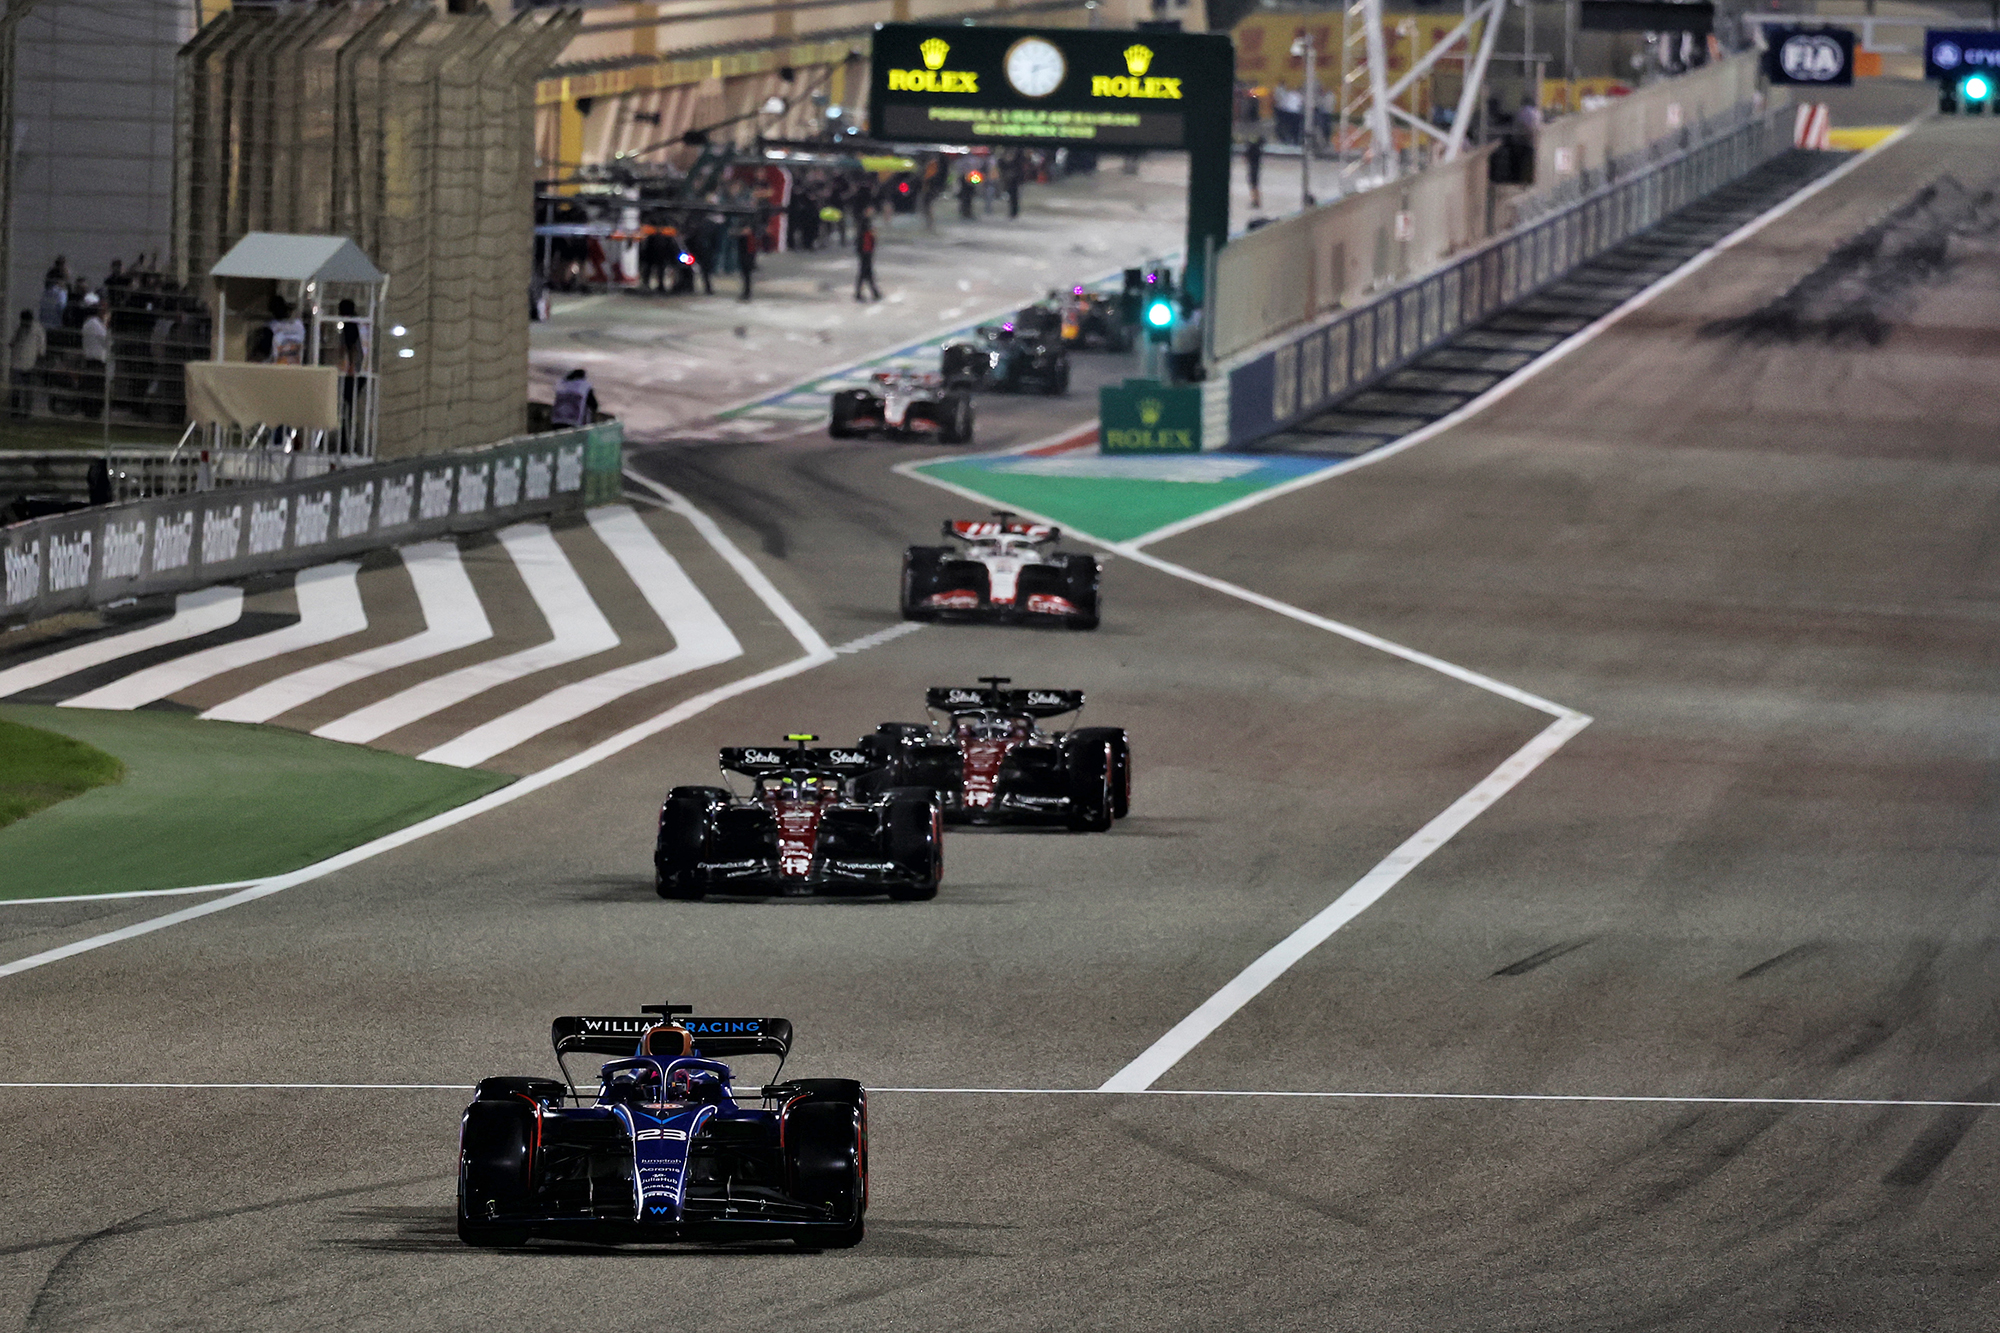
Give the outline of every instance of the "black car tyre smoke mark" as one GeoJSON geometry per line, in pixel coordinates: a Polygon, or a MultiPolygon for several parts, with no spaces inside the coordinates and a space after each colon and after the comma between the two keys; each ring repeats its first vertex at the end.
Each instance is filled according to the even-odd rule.
{"type": "Polygon", "coordinates": [[[1755,343],[1882,344],[1889,336],[1904,299],[1920,288],[1938,283],[1950,273],[1953,263],[1952,240],[1988,237],[2000,230],[2000,199],[1994,182],[1972,191],[1948,174],[1924,187],[1880,221],[1839,245],[1825,260],[1780,297],[1751,313],[1704,324],[1702,337],[1732,337],[1755,343]]]}
{"type": "Polygon", "coordinates": [[[1580,949],[1592,941],[1590,936],[1582,939],[1557,943],[1500,968],[1492,973],[1491,977],[1511,977],[1523,975],[1539,968],[1567,954],[1580,949]]]}

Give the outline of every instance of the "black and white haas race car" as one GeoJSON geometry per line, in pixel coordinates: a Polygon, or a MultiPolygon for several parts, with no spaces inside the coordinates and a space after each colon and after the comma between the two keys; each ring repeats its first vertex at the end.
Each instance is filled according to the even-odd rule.
{"type": "Polygon", "coordinates": [[[1058,626],[1087,631],[1099,625],[1099,563],[1091,554],[1053,550],[1062,533],[1054,525],[1018,521],[1012,513],[999,510],[991,520],[947,520],[941,531],[958,546],[913,546],[907,549],[902,568],[901,611],[905,620],[962,620],[1058,626]]]}
{"type": "Polygon", "coordinates": [[[969,390],[948,385],[942,375],[908,370],[894,370],[873,373],[871,387],[843,390],[833,394],[829,435],[834,438],[849,438],[874,433],[902,439],[928,438],[944,444],[971,444],[975,425],[972,400],[969,390]]]}
{"type": "Polygon", "coordinates": [[[980,687],[933,687],[926,692],[926,708],[945,716],[943,726],[919,723],[883,723],[858,746],[887,761],[881,780],[903,787],[923,786],[936,795],[947,822],[1063,824],[1076,831],[1104,831],[1129,812],[1131,765],[1129,742],[1123,728],[1093,727],[1050,733],[1040,725],[1048,719],[1080,712],[1086,695],[1079,690],[1007,689],[1009,677],[982,677],[980,687]]]}
{"type": "Polygon", "coordinates": [[[648,1005],[639,1016],[554,1018],[551,1036],[562,1078],[498,1077],[482,1079],[461,1119],[457,1220],[461,1240],[478,1247],[520,1246],[537,1237],[594,1243],[787,1240],[810,1249],[848,1248],[862,1241],[868,1190],[867,1107],[863,1087],[850,1079],[794,1079],[739,1088],[726,1057],[776,1056],[779,1079],[792,1043],[792,1025],[783,1018],[697,1018],[687,1005],[648,1005]],[[605,1056],[592,1093],[580,1092],[565,1059],[578,1054],[605,1056]]]}
{"type": "Polygon", "coordinates": [[[725,787],[673,787],[661,809],[655,853],[656,889],[662,898],[694,900],[709,892],[807,894],[817,891],[856,894],[884,893],[900,902],[935,898],[942,870],[942,809],[928,788],[881,782],[885,759],[861,748],[807,748],[817,735],[787,735],[791,747],[724,747],[720,752],[720,769],[750,778],[752,793],[742,797],[725,787]]]}

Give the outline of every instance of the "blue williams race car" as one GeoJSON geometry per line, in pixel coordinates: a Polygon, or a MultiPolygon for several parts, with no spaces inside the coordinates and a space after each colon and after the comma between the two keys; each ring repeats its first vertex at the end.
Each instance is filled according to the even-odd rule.
{"type": "Polygon", "coordinates": [[[867,1109],[862,1085],[846,1079],[793,1079],[739,1090],[725,1056],[776,1056],[778,1077],[792,1045],[792,1025],[783,1018],[696,1018],[685,1005],[649,1005],[636,1017],[558,1016],[551,1035],[562,1078],[500,1077],[481,1079],[461,1121],[457,1220],[460,1239],[476,1247],[520,1246],[535,1238],[620,1242],[788,1240],[804,1248],[847,1248],[862,1241],[868,1192],[867,1109]],[[600,1066],[595,1094],[580,1093],[566,1060],[583,1053],[617,1057],[600,1066]]]}

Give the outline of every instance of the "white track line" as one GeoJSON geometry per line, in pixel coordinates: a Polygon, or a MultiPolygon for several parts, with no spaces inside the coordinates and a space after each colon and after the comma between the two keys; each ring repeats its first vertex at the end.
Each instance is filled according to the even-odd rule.
{"type": "Polygon", "coordinates": [[[546,525],[534,522],[502,529],[499,536],[553,637],[544,643],[487,661],[475,663],[412,686],[315,729],[314,736],[352,743],[366,743],[512,681],[616,648],[620,640],[546,525]]]}
{"type": "Polygon", "coordinates": [[[166,621],[87,642],[0,671],[0,697],[16,694],[148,649],[196,637],[232,625],[240,618],[244,595],[239,587],[209,587],[178,596],[174,614],[166,621]]]}
{"type": "Polygon", "coordinates": [[[1444,811],[1433,818],[1325,908],[1263,954],[1100,1087],[1103,1092],[1139,1092],[1147,1089],[1212,1033],[1292,967],[1389,892],[1402,879],[1524,779],[1590,721],[1588,717],[1573,713],[1558,718],[1444,811]]]}
{"type": "MultiPolygon", "coordinates": [[[[1283,1099],[1330,1102],[1381,1101],[1417,1101],[1697,1106],[1758,1106],[1852,1108],[2000,1108],[2000,1102],[1946,1099],[1610,1094],[1459,1093],[1446,1092],[1147,1089],[1125,1095],[1161,1098],[1230,1099],[1283,1099]]],[[[21,1081],[0,1083],[0,1090],[318,1091],[472,1091],[475,1085],[448,1083],[21,1081]]],[[[967,1087],[910,1087],[870,1086],[865,1090],[872,1095],[895,1094],[966,1096],[1107,1096],[1099,1088],[967,1087]]]]}
{"type": "Polygon", "coordinates": [[[777,589],[760,568],[732,542],[710,516],[696,508],[677,492],[626,467],[623,476],[658,497],[664,507],[686,518],[773,611],[809,655],[825,654],[831,651],[823,638],[777,589]]]}
{"type": "Polygon", "coordinates": [[[182,896],[206,893],[216,893],[257,884],[260,880],[247,880],[216,884],[166,889],[24,898],[0,898],[0,907],[21,906],[167,896],[182,896]]]}
{"type": "Polygon", "coordinates": [[[464,567],[456,543],[448,540],[414,544],[399,551],[413,585],[427,628],[401,640],[296,671],[210,709],[201,715],[205,719],[257,723],[265,722],[335,690],[380,673],[473,645],[492,637],[492,629],[464,567]]]}
{"type": "Polygon", "coordinates": [[[725,701],[836,660],[836,653],[714,522],[669,488],[646,482],[675,512],[683,514],[734,568],[756,575],[745,581],[807,650],[804,656],[693,697],[582,752],[476,800],[307,867],[259,883],[221,898],[0,965],[0,977],[14,975],[267,897],[368,860],[518,800],[603,761],[725,701]]]}
{"type": "Polygon", "coordinates": [[[291,626],[191,653],[136,671],[102,687],[62,701],[62,707],[129,711],[172,695],[215,676],[289,653],[360,633],[367,628],[367,616],[356,585],[359,562],[344,561],[302,570],[296,577],[294,588],[300,619],[291,626]]]}
{"type": "Polygon", "coordinates": [[[630,507],[621,505],[594,508],[587,514],[592,527],[621,564],[675,641],[672,650],[562,687],[417,756],[426,761],[462,767],[477,765],[557,726],[572,721],[629,694],[741,656],[743,647],[713,606],[630,507]]]}
{"type": "Polygon", "coordinates": [[[1391,443],[1323,469],[1147,532],[1125,544],[1132,548],[1148,545],[1242,512],[1253,507],[1387,459],[1434,438],[1507,397],[1530,380],[1600,336],[1606,330],[1809,199],[1844,178],[1881,151],[1909,135],[1922,120],[1912,120],[1875,145],[1732,232],[1466,404],[1443,417],[1391,443]]]}

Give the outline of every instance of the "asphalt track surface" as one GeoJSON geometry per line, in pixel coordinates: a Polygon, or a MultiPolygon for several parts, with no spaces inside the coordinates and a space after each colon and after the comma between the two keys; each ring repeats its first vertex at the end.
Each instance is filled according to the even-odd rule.
{"type": "MultiPolygon", "coordinates": [[[[1855,278],[1893,325],[1881,345],[1747,340],[1702,329],[1777,302],[1839,246],[1948,171],[1976,189],[1993,175],[2000,126],[1926,124],[1480,413],[1413,449],[1159,544],[1154,555],[1471,668],[1596,719],[1379,900],[1245,1006],[1140,1096],[1090,1092],[1539,733],[1546,713],[1124,556],[1109,565],[1105,626],[1091,635],[931,627],[733,700],[510,805],[291,892],[5,978],[7,1077],[23,1082],[445,1084],[545,1068],[547,1018],[670,999],[797,1022],[796,1072],[853,1075],[876,1087],[1028,1092],[875,1092],[869,1239],[851,1253],[463,1249],[451,1229],[456,1089],[7,1089],[9,1203],[0,1232],[0,1319],[21,1328],[484,1328],[499,1320],[910,1329],[1991,1329],[1996,1321],[1996,888],[1995,342],[2000,276],[1990,233],[1956,236],[1948,276],[1912,286],[1855,278]],[[1111,835],[953,833],[943,894],[931,904],[825,901],[660,903],[645,873],[659,791],[707,772],[715,746],[805,727],[840,737],[913,712],[923,687],[993,672],[1092,692],[1088,718],[1133,732],[1134,814],[1111,835]],[[1174,1091],[1391,1094],[1337,1097],[1191,1097],[1174,1091]]],[[[805,440],[641,454],[635,465],[709,508],[830,642],[888,624],[897,550],[964,504],[887,469],[913,451],[805,440]]],[[[38,942],[86,934],[156,910],[97,904],[32,910],[38,942]]]]}

